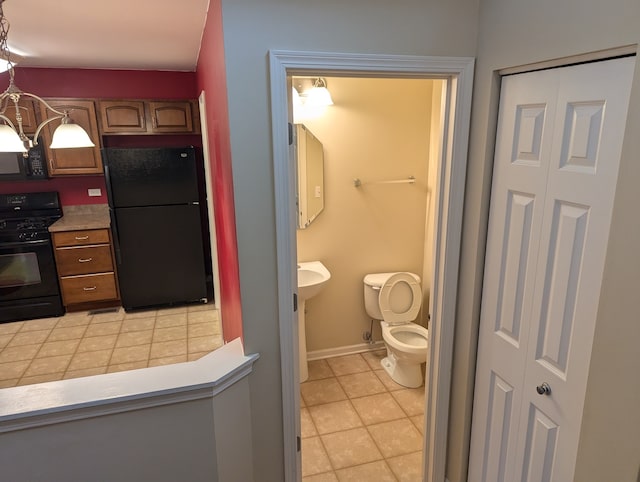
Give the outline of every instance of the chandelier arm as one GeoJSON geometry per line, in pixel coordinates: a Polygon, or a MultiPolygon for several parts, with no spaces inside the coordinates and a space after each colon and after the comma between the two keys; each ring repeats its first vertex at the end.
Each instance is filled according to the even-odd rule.
{"type": "Polygon", "coordinates": [[[6,116],[2,113],[0,113],[0,119],[6,121],[13,130],[16,130],[14,125],[12,121],[6,116]]]}
{"type": "Polygon", "coordinates": [[[35,94],[34,94],[27,92],[21,91],[20,94],[22,96],[28,96],[34,98],[40,102],[45,105],[45,107],[53,112],[58,115],[63,117],[69,114],[69,111],[60,111],[54,108],[46,101],[41,97],[35,94]]]}
{"type": "MultiPolygon", "coordinates": [[[[61,114],[54,117],[48,119],[41,123],[37,128],[34,135],[33,142],[34,145],[38,145],[38,141],[39,135],[43,127],[44,127],[53,121],[64,118],[67,114],[65,113],[61,113],[61,114]]],[[[53,111],[56,112],[57,114],[57,111],[53,111]]]]}

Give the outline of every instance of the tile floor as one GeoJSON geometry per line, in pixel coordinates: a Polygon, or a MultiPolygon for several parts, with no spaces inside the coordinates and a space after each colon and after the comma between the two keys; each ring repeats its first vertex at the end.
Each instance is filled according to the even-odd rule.
{"type": "Polygon", "coordinates": [[[116,311],[98,313],[84,312],[69,313],[57,318],[47,318],[0,324],[0,388],[73,378],[195,360],[223,344],[218,313],[213,304],[201,304],[189,306],[131,313],[127,313],[121,308],[116,311]]]}
{"type": "Polygon", "coordinates": [[[386,354],[385,350],[374,352],[338,357],[309,362],[309,380],[301,384],[302,472],[304,482],[352,481],[357,482],[422,481],[422,454],[424,415],[424,388],[409,389],[395,383],[380,366],[380,361],[386,354]]]}

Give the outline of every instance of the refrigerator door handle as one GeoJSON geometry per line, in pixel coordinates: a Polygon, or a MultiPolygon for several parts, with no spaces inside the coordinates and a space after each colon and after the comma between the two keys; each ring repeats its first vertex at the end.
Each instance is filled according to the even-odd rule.
{"type": "Polygon", "coordinates": [[[111,227],[113,238],[114,251],[115,253],[117,264],[120,266],[122,263],[121,255],[120,242],[115,213],[114,209],[110,208],[109,211],[111,222],[111,227]]]}

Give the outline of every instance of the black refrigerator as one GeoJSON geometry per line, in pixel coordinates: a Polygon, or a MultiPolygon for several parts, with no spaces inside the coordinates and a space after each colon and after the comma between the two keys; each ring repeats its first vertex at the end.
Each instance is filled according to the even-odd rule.
{"type": "Polygon", "coordinates": [[[207,294],[205,266],[196,163],[195,148],[108,148],[103,150],[107,188],[122,304],[125,310],[184,303],[206,299],[207,294]]]}

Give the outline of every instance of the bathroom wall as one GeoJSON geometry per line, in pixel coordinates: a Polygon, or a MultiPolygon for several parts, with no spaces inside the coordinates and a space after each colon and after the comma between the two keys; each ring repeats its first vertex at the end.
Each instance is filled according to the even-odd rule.
{"type": "MultiPolygon", "coordinates": [[[[325,209],[307,229],[297,231],[298,261],[321,260],[332,274],[332,278],[321,293],[306,303],[307,350],[314,351],[363,343],[362,332],[371,328],[371,320],[365,312],[363,296],[363,277],[368,273],[395,271],[411,271],[422,276],[424,252],[428,164],[430,148],[431,107],[434,81],[422,79],[391,79],[339,78],[325,77],[334,102],[321,117],[303,122],[323,144],[325,156],[325,209]],[[415,184],[372,184],[377,181],[407,179],[411,174],[417,178],[415,184]],[[362,187],[354,187],[354,177],[362,181],[362,187]]],[[[381,340],[379,324],[374,322],[373,340],[381,340]]]]}

